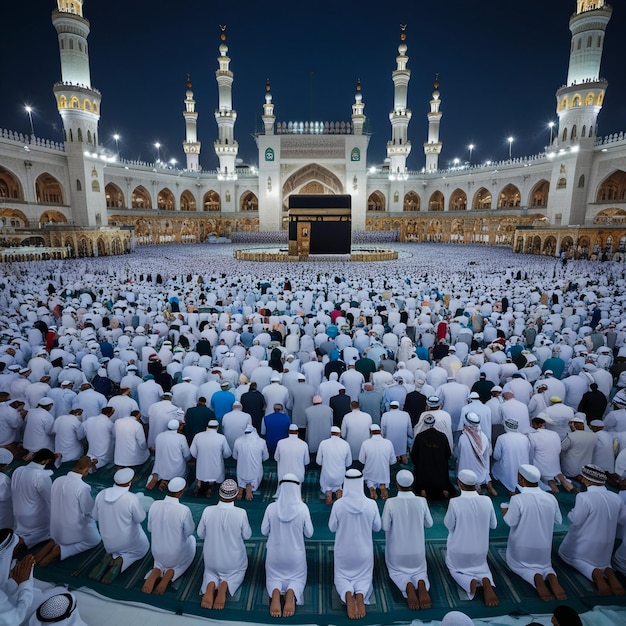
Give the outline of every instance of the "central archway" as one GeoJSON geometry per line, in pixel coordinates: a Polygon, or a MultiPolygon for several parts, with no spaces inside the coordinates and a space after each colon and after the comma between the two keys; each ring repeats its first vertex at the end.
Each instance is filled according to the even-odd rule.
{"type": "Polygon", "coordinates": [[[302,193],[314,193],[334,195],[345,193],[343,185],[340,179],[332,172],[326,168],[318,164],[313,163],[305,166],[299,169],[288,177],[285,181],[282,188],[283,200],[283,208],[288,208],[290,195],[302,193]]]}

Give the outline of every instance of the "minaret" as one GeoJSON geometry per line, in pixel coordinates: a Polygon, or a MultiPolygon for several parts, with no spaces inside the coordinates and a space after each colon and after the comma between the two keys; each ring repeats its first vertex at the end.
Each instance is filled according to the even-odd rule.
{"type": "Polygon", "coordinates": [[[412,113],[407,107],[408,84],[410,79],[410,72],[407,68],[408,57],[406,56],[407,46],[405,42],[406,38],[406,25],[401,25],[401,43],[398,47],[398,56],[396,57],[397,67],[391,76],[394,83],[394,109],[389,115],[392,128],[392,139],[387,144],[387,154],[390,160],[390,176],[406,176],[406,160],[411,150],[411,146],[408,140],[408,126],[412,113]]]}
{"type": "Polygon", "coordinates": [[[426,156],[426,164],[425,168],[426,172],[436,172],[438,169],[438,159],[442,149],[442,144],[439,140],[439,131],[442,114],[439,109],[441,104],[440,97],[438,73],[434,83],[434,89],[430,103],[430,111],[427,116],[429,124],[428,129],[428,139],[424,146],[424,152],[426,156]]]}
{"type": "Polygon", "coordinates": [[[266,81],[266,86],[265,103],[263,106],[263,114],[262,118],[264,123],[265,135],[274,135],[274,126],[275,122],[274,107],[272,100],[270,81],[268,77],[266,81]]]}
{"type": "Polygon", "coordinates": [[[229,179],[236,179],[235,162],[238,152],[238,144],[234,139],[234,126],[237,115],[232,106],[232,92],[233,74],[229,67],[231,59],[227,56],[228,48],[226,44],[226,26],[221,26],[221,44],[219,48],[220,55],[218,59],[219,68],[216,73],[219,95],[219,101],[215,116],[218,127],[218,139],[214,144],[216,154],[219,159],[219,174],[229,179]]]}
{"type": "Polygon", "coordinates": [[[557,136],[559,148],[578,144],[582,148],[591,146],[595,143],[597,117],[601,109],[608,82],[600,77],[600,68],[606,27],[611,18],[612,7],[603,0],[577,0],[577,10],[570,20],[569,26],[572,36],[567,83],[556,92],[557,112],[559,119],[559,129],[557,136]]]}
{"type": "Polygon", "coordinates": [[[193,98],[192,84],[188,74],[187,83],[187,88],[185,102],[185,109],[183,116],[185,120],[186,132],[186,138],[183,144],[183,148],[186,155],[187,170],[196,171],[200,170],[199,163],[199,157],[201,144],[197,139],[197,122],[198,114],[195,110],[195,101],[193,98]]]}
{"type": "Polygon", "coordinates": [[[365,105],[362,100],[361,85],[360,78],[357,82],[355,98],[355,102],[352,106],[352,117],[353,135],[362,135],[366,117],[364,114],[365,105]]]}
{"type": "Polygon", "coordinates": [[[95,226],[106,225],[106,202],[104,192],[103,167],[101,159],[93,158],[98,148],[98,124],[100,117],[101,94],[91,86],[87,38],[90,31],[90,23],[83,16],[83,0],[57,0],[57,8],[52,13],[52,22],[58,34],[62,80],[53,89],[64,130],[65,148],[69,168],[71,205],[73,209],[72,218],[75,224],[82,226],[95,226]]]}
{"type": "Polygon", "coordinates": [[[597,118],[602,106],[607,85],[607,81],[600,77],[600,68],[606,27],[611,17],[612,9],[604,0],[577,0],[577,10],[570,18],[569,25],[572,36],[567,83],[556,92],[559,129],[553,145],[548,151],[548,156],[553,159],[553,166],[548,203],[548,217],[550,224],[576,226],[585,224],[587,206],[591,199],[593,191],[589,188],[593,164],[594,147],[597,134],[597,118]]]}

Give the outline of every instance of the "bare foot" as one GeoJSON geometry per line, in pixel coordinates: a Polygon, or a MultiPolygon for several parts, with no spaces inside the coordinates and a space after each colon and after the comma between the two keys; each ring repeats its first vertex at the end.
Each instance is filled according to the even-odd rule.
{"type": "Polygon", "coordinates": [[[418,583],[417,589],[420,607],[420,609],[428,609],[432,608],[432,602],[429,594],[426,588],[424,580],[419,580],[418,583]]]}
{"type": "Polygon", "coordinates": [[[214,610],[223,610],[226,602],[226,596],[228,588],[228,583],[225,581],[223,581],[219,584],[213,607],[214,610]]]}
{"type": "Polygon", "coordinates": [[[201,605],[202,608],[211,609],[213,608],[215,592],[215,582],[210,582],[207,586],[206,590],[202,598],[201,605]]]}
{"type": "Polygon", "coordinates": [[[291,617],[295,614],[296,606],[295,594],[292,589],[288,589],[285,596],[285,600],[283,612],[283,617],[291,617]]]}
{"type": "Polygon", "coordinates": [[[341,498],[343,493],[341,489],[338,489],[335,494],[335,496],[337,500],[341,498]]]}
{"type": "Polygon", "coordinates": [[[494,607],[499,605],[499,600],[493,589],[492,585],[489,579],[485,577],[482,581],[483,592],[485,605],[488,607],[494,607]]]}
{"type": "Polygon", "coordinates": [[[158,474],[153,473],[150,478],[149,482],[147,483],[146,488],[148,490],[153,490],[159,480],[158,475],[158,474]]]}
{"type": "Polygon", "coordinates": [[[551,592],[541,574],[537,573],[534,577],[534,581],[536,589],[540,599],[543,601],[551,601],[555,599],[551,592]]]}
{"type": "Polygon", "coordinates": [[[160,582],[154,591],[156,595],[163,595],[174,576],[174,569],[168,569],[165,573],[160,582]]]}
{"type": "Polygon", "coordinates": [[[243,496],[244,491],[243,488],[239,487],[237,496],[237,500],[241,500],[243,496]]]}
{"type": "Polygon", "coordinates": [[[167,489],[167,481],[163,480],[160,480],[158,486],[159,491],[163,492],[164,491],[167,489]]]}
{"type": "Polygon", "coordinates": [[[559,492],[558,486],[554,480],[550,480],[549,479],[548,484],[553,494],[558,494],[559,492]]]}
{"type": "Polygon", "coordinates": [[[607,596],[612,595],[612,590],[609,584],[605,578],[603,572],[599,568],[595,568],[592,573],[592,579],[597,588],[600,595],[607,596]]]}
{"type": "Polygon", "coordinates": [[[417,594],[415,588],[410,581],[406,586],[407,602],[409,609],[414,610],[419,610],[420,606],[417,594]]]}
{"type": "Polygon", "coordinates": [[[269,611],[271,617],[277,618],[282,616],[282,613],[280,597],[280,590],[275,588],[272,592],[271,601],[269,611]]]}
{"type": "Polygon", "coordinates": [[[549,574],[546,578],[546,582],[551,590],[556,600],[563,601],[567,600],[567,594],[560,584],[555,574],[549,574]]]}
{"type": "Polygon", "coordinates": [[[325,504],[330,505],[328,504],[332,504],[332,491],[328,490],[330,491],[326,491],[325,496],[325,504]]]}
{"type": "Polygon", "coordinates": [[[381,499],[385,500],[388,499],[388,491],[385,484],[384,486],[384,484],[380,486],[381,498],[381,499]]]}
{"type": "Polygon", "coordinates": [[[346,592],[345,601],[346,605],[347,615],[349,619],[357,619],[357,613],[356,604],[352,592],[346,592]]]}
{"type": "Polygon", "coordinates": [[[59,558],[61,554],[61,549],[59,545],[55,545],[53,549],[40,561],[37,562],[40,567],[46,567],[52,563],[55,559],[59,558]]]}
{"type": "Polygon", "coordinates": [[[42,562],[49,554],[54,548],[56,544],[55,544],[54,540],[49,540],[39,552],[35,554],[35,562],[40,566],[42,562]]]}
{"type": "Polygon", "coordinates": [[[497,490],[494,488],[491,482],[490,480],[487,484],[487,489],[491,496],[497,496],[498,494],[497,490]]]}
{"type": "Polygon", "coordinates": [[[478,580],[476,579],[472,579],[470,583],[470,599],[473,599],[475,595],[478,584],[478,580]]]}
{"type": "Polygon", "coordinates": [[[156,583],[160,576],[160,569],[154,568],[150,573],[144,584],[142,588],[142,592],[147,594],[151,594],[153,590],[156,583]]]}
{"type": "Polygon", "coordinates": [[[376,489],[373,485],[372,487],[369,488],[370,496],[373,500],[377,500],[378,497],[376,489]]]}
{"type": "Polygon", "coordinates": [[[249,482],[246,486],[246,488],[245,497],[246,501],[252,501],[253,499],[253,493],[252,486],[249,482]]]}
{"type": "Polygon", "coordinates": [[[420,495],[421,497],[426,498],[427,496],[426,490],[422,489],[421,491],[420,489],[420,495]]]}
{"type": "Polygon", "coordinates": [[[364,595],[361,593],[355,593],[356,614],[356,618],[359,619],[366,617],[366,610],[364,600],[364,595]]]}
{"type": "Polygon", "coordinates": [[[617,578],[615,572],[612,568],[606,568],[604,571],[604,576],[605,576],[614,595],[623,596],[626,594],[626,592],[624,588],[617,578]]]}
{"type": "Polygon", "coordinates": [[[201,481],[198,480],[195,489],[194,487],[193,495],[194,497],[198,497],[200,493],[201,485],[201,481]]]}

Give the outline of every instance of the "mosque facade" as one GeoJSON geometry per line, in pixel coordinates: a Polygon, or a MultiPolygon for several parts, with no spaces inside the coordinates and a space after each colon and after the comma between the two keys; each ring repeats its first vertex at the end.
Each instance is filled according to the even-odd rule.
{"type": "Polygon", "coordinates": [[[219,100],[215,114],[217,133],[213,148],[220,162],[217,171],[205,172],[198,165],[202,145],[196,133],[197,116],[192,85],[188,80],[183,113],[186,131],[183,147],[186,157],[185,169],[173,170],[162,163],[127,162],[99,145],[100,94],[91,84],[88,41],[90,24],[83,14],[83,0],[58,0],[51,20],[58,34],[62,78],[52,87],[64,128],[63,144],[4,130],[0,130],[0,246],[47,246],[53,255],[88,256],[130,253],[136,245],[174,242],[192,243],[243,232],[269,238],[287,233],[289,197],[294,194],[350,194],[353,231],[394,231],[400,241],[458,243],[512,246],[516,252],[577,257],[626,257],[626,135],[599,136],[596,119],[603,105],[607,82],[600,73],[605,31],[613,10],[604,0],[578,0],[569,24],[572,35],[567,82],[556,91],[558,121],[550,144],[542,154],[499,162],[443,170],[439,168],[442,98],[436,81],[427,117],[428,131],[423,147],[426,163],[421,171],[409,171],[406,162],[413,147],[408,133],[413,112],[408,108],[409,66],[405,33],[402,29],[393,73],[394,101],[389,115],[391,130],[384,167],[367,168],[369,136],[365,131],[365,102],[358,83],[350,120],[343,122],[277,122],[269,81],[262,110],[263,129],[257,135],[258,167],[238,166],[237,115],[232,96],[233,79],[224,29],[222,33],[216,72],[219,100]]]}

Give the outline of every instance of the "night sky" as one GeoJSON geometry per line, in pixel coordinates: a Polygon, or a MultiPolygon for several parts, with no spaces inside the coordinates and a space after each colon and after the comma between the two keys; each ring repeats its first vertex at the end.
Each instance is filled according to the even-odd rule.
{"type": "MultiPolygon", "coordinates": [[[[570,40],[568,21],[576,6],[575,0],[489,0],[469,2],[458,0],[387,2],[374,1],[266,2],[243,0],[236,2],[139,0],[125,3],[89,0],[84,3],[84,16],[91,21],[90,48],[92,85],[103,93],[100,142],[114,151],[113,133],[121,134],[120,152],[123,157],[153,161],[156,157],[155,141],[161,142],[161,158],[183,163],[185,77],[190,73],[199,117],[197,130],[202,143],[201,162],[204,169],[215,169],[218,163],[212,146],[218,134],[214,114],[218,101],[216,80],[220,25],[226,23],[231,69],[234,73],[233,106],[238,115],[235,130],[241,160],[254,166],[259,161],[253,134],[260,130],[266,78],[270,78],[277,121],[349,121],[357,78],[361,78],[367,130],[372,134],[367,165],[382,164],[391,130],[388,115],[394,103],[392,78],[401,24],[406,24],[410,72],[409,105],[413,115],[408,132],[413,148],[407,163],[410,170],[422,169],[425,160],[422,145],[427,137],[427,115],[435,72],[440,74],[443,149],[439,163],[443,169],[455,158],[467,160],[469,143],[475,144],[472,163],[508,157],[507,136],[514,136],[513,157],[540,153],[549,140],[548,122],[555,119],[555,92],[566,80],[570,40]]],[[[55,1],[13,2],[5,12],[0,47],[3,69],[0,127],[27,133],[30,125],[23,104],[31,104],[36,135],[62,141],[61,125],[51,88],[61,78],[56,34],[49,17],[55,1]]],[[[626,129],[626,5],[617,1],[608,27],[601,74],[610,81],[604,107],[599,119],[601,136],[626,129]]]]}

